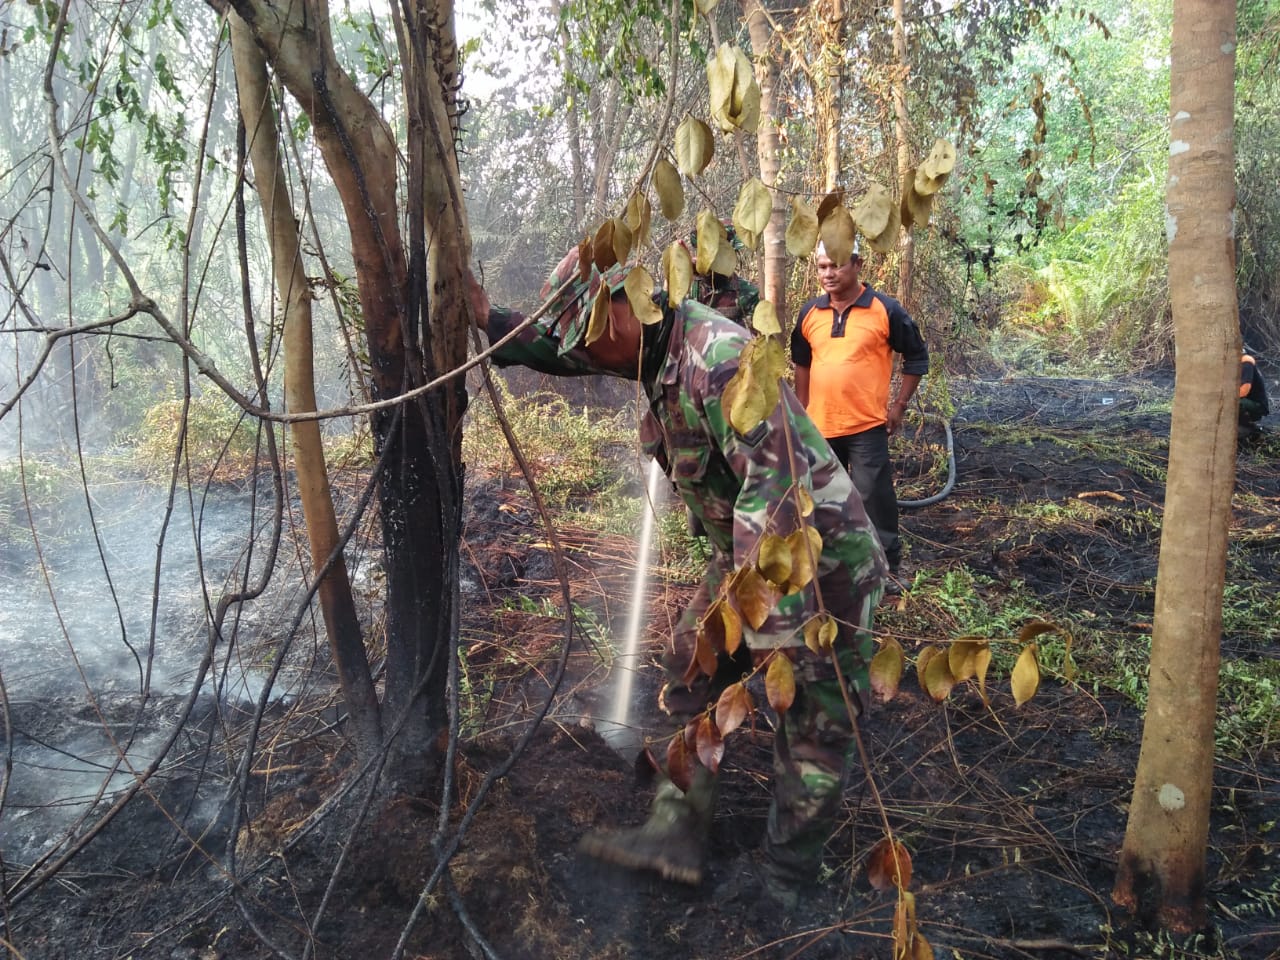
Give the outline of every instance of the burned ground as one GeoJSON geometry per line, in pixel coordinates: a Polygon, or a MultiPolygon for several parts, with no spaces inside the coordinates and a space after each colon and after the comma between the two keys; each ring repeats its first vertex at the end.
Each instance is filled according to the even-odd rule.
{"type": "MultiPolygon", "coordinates": [[[[895,700],[875,707],[862,728],[867,760],[848,789],[844,821],[828,847],[826,882],[790,914],[761,896],[750,867],[767,818],[771,735],[767,716],[730,738],[706,881],[695,889],[614,870],[578,856],[576,842],[593,825],[639,823],[648,803],[631,747],[616,751],[592,728],[609,698],[608,672],[588,641],[564,650],[554,558],[527,498],[495,478],[476,478],[467,527],[466,683],[473,704],[453,771],[458,811],[480,802],[443,835],[461,837],[445,878],[423,896],[435,862],[439,804],[426,797],[370,807],[363,827],[349,829],[363,798],[357,789],[313,830],[298,827],[345,780],[346,755],[329,733],[293,738],[272,754],[279,769],[257,800],[234,899],[219,868],[187,858],[150,870],[135,853],[164,820],[141,818],[67,868],[64,879],[11,911],[9,939],[25,958],[380,958],[403,943],[406,957],[603,960],[889,957],[894,898],[867,883],[865,857],[888,823],[911,853],[919,922],[939,958],[1173,957],[1259,960],[1280,955],[1280,871],[1275,854],[1280,771],[1274,737],[1227,744],[1216,770],[1208,874],[1213,930],[1197,940],[1154,941],[1130,927],[1108,900],[1141,736],[1141,715],[1125,692],[1094,683],[1105,637],[1149,637],[1168,427],[1168,384],[1038,380],[965,386],[951,422],[957,480],[947,497],[903,513],[912,584],[900,602],[882,607],[877,628],[913,656],[926,645],[971,633],[1008,640],[1030,619],[1060,626],[1043,637],[1044,680],[1034,699],[1015,708],[1007,683],[1012,654],[997,655],[987,707],[969,683],[940,705],[921,692],[910,669],[895,700]],[[1063,679],[1067,636],[1080,681],[1063,679]]],[[[1267,596],[1275,610],[1280,504],[1280,441],[1273,435],[1241,451],[1228,578],[1229,598],[1267,596]]],[[[631,538],[563,529],[573,602],[600,624],[599,641],[623,616],[635,564],[631,538]]],[[[633,696],[637,734],[659,740],[670,732],[652,706],[657,679],[652,657],[692,586],[655,577],[648,588],[649,645],[633,696]]],[[[1227,617],[1223,659],[1277,659],[1276,623],[1227,617]]],[[[916,484],[917,463],[903,461],[904,498],[929,499],[937,477],[916,484]]],[[[918,458],[933,462],[947,440],[936,423],[918,458]]]]}

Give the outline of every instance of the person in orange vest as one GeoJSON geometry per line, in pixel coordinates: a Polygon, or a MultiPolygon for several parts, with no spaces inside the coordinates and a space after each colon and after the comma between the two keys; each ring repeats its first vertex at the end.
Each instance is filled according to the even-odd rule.
{"type": "Polygon", "coordinates": [[[1249,439],[1260,435],[1261,431],[1257,423],[1270,413],[1265,384],[1254,357],[1246,353],[1242,355],[1239,395],[1238,434],[1240,439],[1249,439]]]}

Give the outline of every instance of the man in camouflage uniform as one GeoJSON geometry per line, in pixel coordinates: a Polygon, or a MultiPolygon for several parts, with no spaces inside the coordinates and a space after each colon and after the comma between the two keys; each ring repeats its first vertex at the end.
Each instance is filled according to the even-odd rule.
{"type": "MultiPolygon", "coordinates": [[[[853,733],[832,653],[859,712],[867,705],[872,613],[880,596],[887,562],[848,475],[785,382],[773,413],[744,436],[731,425],[721,398],[751,337],[745,329],[691,299],[672,306],[660,292],[654,298],[662,311],[662,322],[642,327],[621,290],[625,269],[613,268],[602,276],[592,266],[586,283],[578,278],[576,249],[557,266],[542,291],[543,300],[558,290],[544,316],[494,353],[498,365],[518,364],[557,375],[605,374],[639,380],[650,403],[640,427],[645,450],[661,463],[679,494],[704,527],[714,553],[705,577],[678,625],[663,663],[669,678],[662,695],[663,708],[686,723],[686,743],[718,693],[776,654],[791,659],[796,679],[796,698],[776,724],[773,789],[762,868],[767,889],[784,903],[795,904],[800,887],[817,879],[824,845],[833,830],[852,757],[853,733]],[[720,652],[714,677],[695,667],[696,630],[732,570],[751,564],[765,531],[787,536],[806,521],[823,537],[815,583],[782,597],[757,631],[744,624],[744,642],[736,658],[720,652]],[[821,608],[835,618],[839,631],[831,651],[815,654],[805,645],[802,628],[821,608]],[[583,343],[592,301],[603,282],[610,287],[610,330],[587,347],[583,343]],[[812,513],[801,507],[797,485],[812,497],[812,513]]],[[[715,775],[693,756],[692,770],[661,777],[648,822],[637,828],[592,832],[581,843],[585,853],[694,885],[701,881],[715,791],[715,775]]],[[[492,343],[525,323],[519,312],[491,308],[486,293],[472,280],[472,304],[492,343]]]]}

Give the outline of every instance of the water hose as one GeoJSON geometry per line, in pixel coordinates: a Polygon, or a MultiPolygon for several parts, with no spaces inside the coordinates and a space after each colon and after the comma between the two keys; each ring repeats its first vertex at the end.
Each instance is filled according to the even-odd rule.
{"type": "Polygon", "coordinates": [[[902,499],[897,500],[898,506],[904,508],[918,508],[938,503],[947,497],[953,490],[956,480],[956,467],[954,449],[953,435],[950,421],[940,415],[925,412],[921,414],[925,419],[933,420],[942,424],[945,432],[945,440],[948,472],[946,481],[942,489],[938,493],[923,499],[906,500],[902,499]]]}

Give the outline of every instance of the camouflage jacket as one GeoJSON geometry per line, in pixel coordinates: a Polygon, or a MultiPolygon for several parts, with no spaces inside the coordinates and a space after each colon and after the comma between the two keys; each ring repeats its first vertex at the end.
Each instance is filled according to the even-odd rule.
{"type": "Polygon", "coordinates": [[[760,301],[760,292],[756,285],[736,274],[729,277],[718,275],[699,275],[695,277],[695,287],[692,295],[697,301],[748,327],[755,308],[760,301]]]}
{"type": "MultiPolygon", "coordinates": [[[[711,598],[717,596],[721,582],[733,569],[754,560],[763,532],[788,535],[798,528],[800,517],[793,484],[805,487],[815,503],[810,520],[822,537],[819,578],[839,569],[838,583],[856,585],[855,596],[823,597],[824,606],[840,619],[857,624],[863,598],[881,583],[887,565],[877,537],[848,475],[786,382],[781,385],[781,400],[769,417],[745,436],[735,431],[721,402],[726,385],[738,370],[740,354],[751,338],[745,329],[695,301],[686,300],[667,317],[670,332],[649,378],[642,385],[650,404],[639,427],[644,450],[661,464],[678,493],[703,526],[714,551],[706,576],[711,598]]],[[[803,646],[802,627],[819,608],[813,584],[804,590],[783,597],[757,632],[746,629],[746,642],[751,649],[803,646]]],[[[493,355],[499,365],[519,364],[559,376],[595,373],[576,350],[557,358],[553,340],[529,328],[493,355]]],[[[521,321],[520,314],[494,310],[490,315],[487,334],[496,341],[521,321]]]]}

